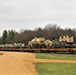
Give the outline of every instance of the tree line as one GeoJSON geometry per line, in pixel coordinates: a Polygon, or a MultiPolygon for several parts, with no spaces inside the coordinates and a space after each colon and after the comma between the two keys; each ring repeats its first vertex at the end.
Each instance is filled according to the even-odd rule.
{"type": "Polygon", "coordinates": [[[57,39],[60,37],[58,36],[70,35],[68,36],[73,36],[74,38],[74,43],[76,43],[76,37],[75,39],[76,35],[76,29],[64,28],[66,29],[64,29],[60,27],[56,24],[50,24],[46,25],[44,28],[38,27],[40,28],[36,28],[33,30],[22,30],[19,32],[14,31],[16,30],[7,30],[9,31],[5,30],[4,29],[2,36],[0,38],[0,44],[11,43],[19,43],[17,42],[25,43],[27,46],[28,42],[29,41],[35,37],[44,37],[46,39],[52,40],[56,38],[57,39]]]}

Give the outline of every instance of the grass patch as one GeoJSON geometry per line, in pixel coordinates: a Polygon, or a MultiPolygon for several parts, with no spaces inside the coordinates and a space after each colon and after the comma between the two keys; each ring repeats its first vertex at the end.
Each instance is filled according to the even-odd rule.
{"type": "Polygon", "coordinates": [[[50,64],[42,63],[36,63],[35,65],[36,69],[39,74],[40,75],[76,75],[76,64],[67,64],[65,63],[66,64],[63,63],[59,64],[61,63],[57,64],[59,63],[48,63],[50,64]]]}
{"type": "Polygon", "coordinates": [[[36,58],[47,59],[52,59],[65,60],[76,60],[76,55],[66,54],[51,54],[41,53],[37,53],[36,56],[36,58]]]}
{"type": "Polygon", "coordinates": [[[3,53],[0,53],[0,55],[3,55],[3,53]]]}

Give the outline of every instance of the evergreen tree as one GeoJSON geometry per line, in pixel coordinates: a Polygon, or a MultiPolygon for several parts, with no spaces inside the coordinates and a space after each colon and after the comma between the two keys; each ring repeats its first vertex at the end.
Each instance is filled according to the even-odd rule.
{"type": "Polygon", "coordinates": [[[8,36],[11,44],[12,43],[14,42],[14,37],[15,33],[12,29],[10,32],[9,30],[9,35],[8,36]]]}
{"type": "Polygon", "coordinates": [[[2,37],[2,43],[5,44],[6,43],[7,35],[7,30],[4,30],[2,37]]]}

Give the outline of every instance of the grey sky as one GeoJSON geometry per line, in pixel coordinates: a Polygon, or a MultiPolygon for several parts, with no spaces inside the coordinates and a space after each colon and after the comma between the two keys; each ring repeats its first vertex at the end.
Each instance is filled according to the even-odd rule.
{"type": "MultiPolygon", "coordinates": [[[[67,27],[72,28],[76,28],[75,24],[76,26],[76,0],[7,0],[0,8],[0,32],[1,32],[5,29],[13,29],[17,30],[22,29],[33,29],[39,27],[45,27],[45,25],[50,24],[57,24],[61,27],[63,28],[67,27]]],[[[3,4],[1,3],[5,0],[0,0],[0,4],[3,4]]]]}

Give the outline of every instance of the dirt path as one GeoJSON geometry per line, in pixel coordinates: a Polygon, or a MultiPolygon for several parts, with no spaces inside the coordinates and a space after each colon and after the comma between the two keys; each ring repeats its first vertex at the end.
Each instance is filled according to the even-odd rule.
{"type": "Polygon", "coordinates": [[[75,63],[76,65],[76,60],[55,60],[45,59],[41,59],[35,58],[35,54],[31,54],[31,56],[27,58],[29,58],[30,59],[25,59],[25,61],[36,63],[36,62],[40,62],[43,63],[41,62],[48,63],[75,63]],[[31,58],[32,56],[32,60],[31,58]]]}
{"type": "MultiPolygon", "coordinates": [[[[3,52],[1,53],[5,53],[4,54],[0,56],[0,75],[37,75],[37,73],[36,73],[34,64],[31,62],[26,61],[25,63],[25,59],[29,59],[27,58],[31,56],[31,54],[31,53],[15,52],[3,52]]],[[[33,57],[31,57],[31,58],[32,58],[33,57]]]]}
{"type": "Polygon", "coordinates": [[[33,63],[38,62],[52,63],[76,63],[76,60],[54,60],[40,59],[35,58],[35,54],[22,52],[1,52],[4,53],[4,54],[0,56],[0,75],[38,75],[35,69],[35,67],[33,63]]]}

